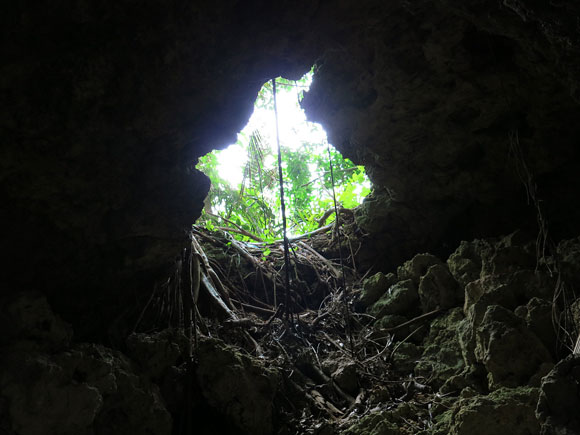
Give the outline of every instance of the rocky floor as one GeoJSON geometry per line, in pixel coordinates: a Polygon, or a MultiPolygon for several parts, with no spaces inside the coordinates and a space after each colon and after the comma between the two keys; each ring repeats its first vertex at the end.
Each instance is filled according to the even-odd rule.
{"type": "Polygon", "coordinates": [[[33,293],[21,294],[4,303],[0,360],[0,433],[13,434],[178,434],[186,433],[329,434],[573,434],[580,433],[580,358],[571,354],[580,320],[580,305],[573,292],[580,277],[580,238],[561,242],[550,256],[536,250],[537,245],[519,231],[501,238],[463,242],[446,260],[421,252],[390,273],[357,270],[355,239],[326,232],[293,242],[290,312],[283,311],[283,258],[280,245],[241,244],[224,235],[197,229],[194,236],[207,261],[205,270],[215,285],[201,285],[193,330],[186,327],[189,321],[176,276],[156,287],[127,341],[116,350],[102,344],[74,342],[72,329],[55,315],[44,297],[33,293]],[[338,242],[344,257],[344,270],[337,260],[338,242]]]}

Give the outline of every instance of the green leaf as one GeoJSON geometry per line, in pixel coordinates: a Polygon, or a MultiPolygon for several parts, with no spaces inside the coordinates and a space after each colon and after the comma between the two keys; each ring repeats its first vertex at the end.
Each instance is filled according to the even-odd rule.
{"type": "MultiPolygon", "coordinates": [[[[204,213],[201,219],[208,228],[215,228],[214,222],[250,232],[266,241],[271,241],[281,238],[280,186],[278,176],[277,157],[269,138],[260,129],[252,128],[239,133],[236,144],[245,149],[247,158],[242,172],[243,180],[238,186],[231,186],[220,173],[220,151],[213,152],[199,159],[196,168],[204,172],[211,179],[211,187],[206,207],[209,203],[212,214],[220,216],[218,220],[204,213]]],[[[331,163],[337,200],[345,207],[355,207],[370,191],[370,183],[364,172],[364,168],[342,157],[332,146],[329,152],[326,144],[304,140],[290,148],[282,144],[282,159],[287,219],[293,233],[308,232],[318,227],[317,219],[333,205],[333,185],[330,168],[331,163]]],[[[292,99],[298,107],[302,92],[310,82],[312,73],[300,80],[293,81],[282,78],[277,78],[277,91],[280,95],[290,93],[298,98],[292,99]]],[[[255,105],[256,109],[270,111],[269,119],[274,122],[272,84],[269,80],[259,92],[255,105]]],[[[297,130],[317,132],[319,127],[313,124],[296,127],[297,130]]],[[[238,240],[248,240],[245,236],[234,234],[238,240]]]]}

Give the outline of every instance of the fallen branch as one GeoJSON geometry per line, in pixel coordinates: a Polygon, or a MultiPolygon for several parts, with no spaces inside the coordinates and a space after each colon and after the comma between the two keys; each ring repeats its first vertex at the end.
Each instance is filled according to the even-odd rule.
{"type": "Polygon", "coordinates": [[[248,237],[258,242],[263,242],[263,239],[260,238],[247,231],[234,222],[222,216],[211,213],[206,211],[206,214],[217,219],[221,219],[236,228],[224,227],[216,227],[222,231],[233,232],[237,233],[248,237]]]}
{"type": "Polygon", "coordinates": [[[227,227],[223,227],[219,226],[221,227],[216,227],[217,229],[228,232],[232,232],[234,233],[243,235],[257,242],[264,242],[264,240],[257,236],[243,229],[239,229],[227,227]]]}
{"type": "Polygon", "coordinates": [[[326,258],[305,243],[299,240],[298,244],[305,249],[314,255],[323,263],[327,266],[333,275],[334,278],[338,278],[340,276],[340,272],[335,268],[331,261],[326,258]]]}

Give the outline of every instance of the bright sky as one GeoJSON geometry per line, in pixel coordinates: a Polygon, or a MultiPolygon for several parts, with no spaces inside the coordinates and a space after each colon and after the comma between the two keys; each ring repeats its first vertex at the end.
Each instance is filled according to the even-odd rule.
{"type": "MultiPolygon", "coordinates": [[[[305,113],[297,104],[299,91],[307,91],[311,83],[313,74],[309,73],[305,84],[308,88],[304,88],[288,90],[278,86],[277,93],[277,103],[281,144],[295,150],[303,142],[326,144],[327,134],[319,124],[307,122],[305,113]]],[[[243,177],[243,171],[247,158],[247,151],[239,145],[233,144],[218,154],[220,176],[226,180],[233,186],[239,185],[243,177]]],[[[253,113],[247,125],[238,135],[238,140],[245,135],[249,137],[254,130],[259,130],[262,136],[263,142],[268,144],[272,147],[273,155],[277,153],[275,122],[274,112],[265,108],[255,108],[253,113]]],[[[267,160],[266,165],[271,164],[267,160]]]]}
{"type": "MultiPolygon", "coordinates": [[[[254,132],[259,132],[261,148],[270,147],[272,153],[264,152],[264,168],[276,168],[277,162],[276,121],[270,89],[263,88],[259,96],[260,107],[254,106],[254,111],[247,124],[237,137],[237,143],[232,145],[221,151],[214,151],[219,177],[229,183],[234,191],[242,191],[241,185],[248,157],[248,144],[254,132]]],[[[318,157],[326,153],[327,136],[321,125],[308,122],[304,112],[298,103],[301,94],[309,89],[312,81],[312,71],[294,86],[290,86],[287,81],[277,87],[277,99],[279,134],[282,147],[295,151],[309,143],[310,150],[318,157]]],[[[370,190],[370,181],[360,173],[353,173],[352,178],[358,180],[336,186],[336,196],[338,201],[351,204],[359,202],[370,190]]],[[[319,212],[332,198],[332,193],[323,183],[325,171],[313,163],[309,163],[310,183],[313,183],[317,198],[311,205],[319,212]]],[[[261,192],[264,200],[273,204],[277,201],[276,190],[266,188],[261,192]]],[[[219,201],[212,205],[216,211],[224,211],[225,203],[219,201]]],[[[298,219],[293,226],[300,231],[300,223],[298,219]]],[[[292,226],[289,227],[289,235],[293,234],[292,226]]],[[[307,211],[311,214],[315,212],[314,209],[307,211]]]]}

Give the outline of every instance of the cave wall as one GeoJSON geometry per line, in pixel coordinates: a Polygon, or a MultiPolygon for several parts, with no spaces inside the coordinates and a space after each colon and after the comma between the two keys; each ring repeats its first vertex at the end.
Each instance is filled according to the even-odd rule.
{"type": "Polygon", "coordinates": [[[4,61],[0,70],[2,148],[0,189],[4,202],[0,215],[3,230],[2,285],[4,296],[24,289],[44,292],[57,312],[73,324],[79,337],[95,336],[130,317],[147,296],[154,282],[166,276],[187,240],[186,230],[199,214],[209,184],[205,177],[192,168],[197,157],[231,142],[249,117],[258,89],[272,76],[298,77],[316,62],[318,66],[313,86],[304,103],[309,118],[324,124],[334,145],[358,163],[365,163],[377,192],[363,207],[359,220],[372,237],[366,249],[381,253],[379,268],[387,268],[419,250],[437,250],[460,239],[508,231],[536,218],[508,158],[508,134],[517,129],[522,147],[558,233],[571,232],[580,213],[572,200],[577,190],[579,71],[578,5],[538,5],[535,1],[475,2],[444,1],[400,2],[301,1],[272,3],[259,1],[186,2],[178,1],[61,2],[44,5],[13,2],[1,19],[4,61]]]}
{"type": "Polygon", "coordinates": [[[102,326],[94,324],[118,314],[118,304],[135,303],[152,288],[153,281],[166,276],[187,240],[186,231],[199,215],[209,184],[207,178],[192,168],[197,157],[231,142],[249,117],[258,88],[271,76],[283,73],[298,77],[313,64],[317,46],[303,43],[309,16],[317,11],[304,3],[299,9],[304,25],[296,27],[297,10],[272,9],[266,2],[252,4],[231,1],[218,4],[191,2],[69,2],[33,7],[23,2],[14,3],[2,23],[5,58],[2,69],[2,121],[2,194],[5,199],[1,217],[5,246],[1,253],[4,270],[2,286],[7,293],[17,290],[37,290],[47,293],[56,309],[68,319],[93,331],[102,326]],[[101,312],[113,306],[116,313],[101,312]]]}
{"type": "Polygon", "coordinates": [[[579,215],[574,199],[580,186],[577,179],[579,125],[577,64],[578,44],[577,24],[566,22],[575,13],[564,6],[544,8],[519,2],[479,2],[457,5],[452,2],[413,2],[393,9],[378,23],[351,37],[340,49],[327,52],[320,58],[317,79],[303,103],[308,115],[325,126],[333,143],[352,159],[365,164],[376,191],[359,212],[359,224],[372,235],[367,243],[370,263],[388,268],[427,248],[447,256],[449,248],[462,239],[506,233],[516,226],[537,232],[535,208],[522,182],[517,170],[512,145],[516,142],[537,190],[543,215],[549,222],[550,231],[556,239],[576,234],[579,215]],[[377,251],[385,253],[378,265],[375,259],[377,251]]]}

